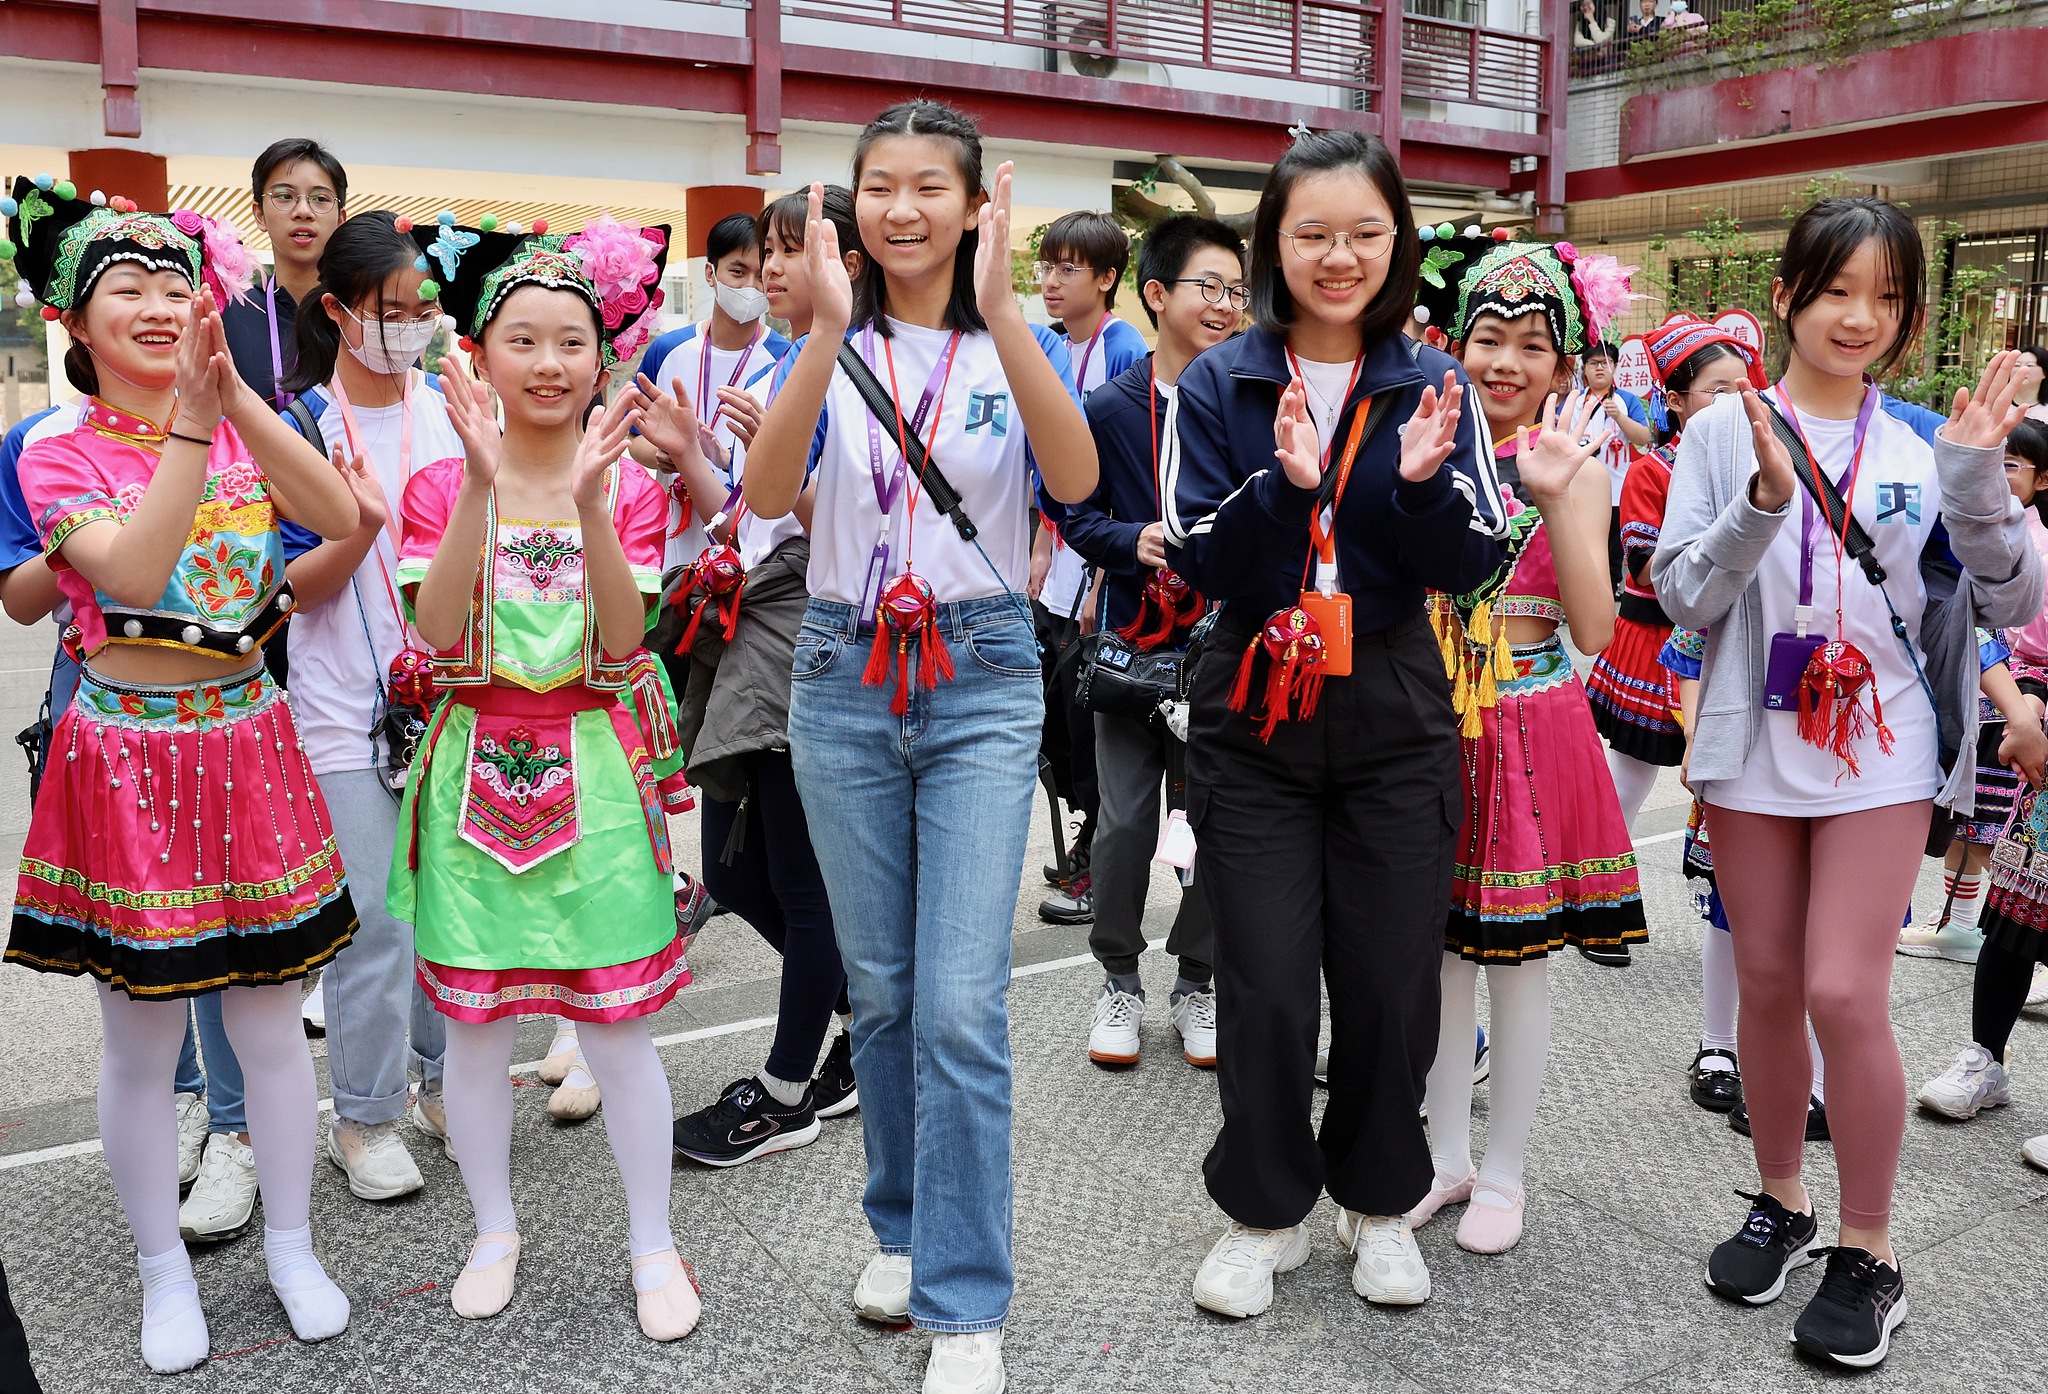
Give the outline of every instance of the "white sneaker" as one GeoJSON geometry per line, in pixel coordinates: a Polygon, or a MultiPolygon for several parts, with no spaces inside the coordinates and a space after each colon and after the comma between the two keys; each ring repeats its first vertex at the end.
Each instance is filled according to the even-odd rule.
{"type": "Polygon", "coordinates": [[[999,1330],[962,1334],[950,1333],[939,1334],[934,1339],[923,1384],[923,1394],[1002,1394],[1007,1387],[1006,1372],[1001,1352],[1003,1332],[999,1330]]]}
{"type": "Polygon", "coordinates": [[[259,1190],[252,1148],[232,1134],[215,1133],[208,1136],[197,1178],[179,1209],[179,1228],[187,1241],[217,1241],[232,1238],[251,1223],[259,1190]]]}
{"type": "Polygon", "coordinates": [[[454,1145],[448,1130],[443,1095],[439,1090],[431,1090],[422,1084],[415,1090],[414,1097],[408,1116],[414,1127],[439,1143],[447,1159],[452,1162],[457,1161],[454,1145]]]}
{"type": "Polygon", "coordinates": [[[1976,964],[1985,938],[1981,929],[1960,925],[1952,921],[1944,926],[1925,926],[1906,929],[1900,934],[1896,950],[1900,955],[1924,958],[1939,958],[1965,964],[1976,964]]]}
{"type": "Polygon", "coordinates": [[[869,1260],[855,1286],[853,1302],[857,1314],[867,1320],[886,1325],[901,1324],[909,1319],[909,1302],[912,1283],[912,1261],[909,1255],[878,1254],[869,1260]]]}
{"type": "Polygon", "coordinates": [[[2040,963],[2035,966],[2029,990],[2024,1003],[2025,1007],[2037,1007],[2048,1003],[2048,963],[2040,963]]]}
{"type": "Polygon", "coordinates": [[[1317,1085],[1327,1088],[1328,1084],[1330,1051],[1326,1047],[1318,1051],[1313,1069],[1314,1073],[1314,1080],[1317,1085]]]}
{"type": "Polygon", "coordinates": [[[2021,1152],[2023,1160],[2034,1167],[2048,1172],[2048,1133],[2028,1140],[2022,1145],[2021,1152]]]}
{"type": "Polygon", "coordinates": [[[1370,1302],[1383,1305],[1416,1305],[1425,1302],[1431,1294],[1430,1276],[1414,1239],[1408,1219],[1404,1216],[1352,1216],[1351,1245],[1355,1260],[1352,1275],[1353,1291],[1370,1302]]]}
{"type": "Polygon", "coordinates": [[[310,1037],[323,1037],[326,1032],[326,1018],[323,983],[324,973],[315,973],[310,980],[310,988],[302,1000],[301,1016],[306,1035],[310,1037]]]}
{"type": "Polygon", "coordinates": [[[1171,1004],[1171,1022],[1182,1037],[1184,1058],[1192,1065],[1201,1068],[1214,1068],[1216,1064],[1216,1005],[1213,989],[1186,994],[1171,1004]]]}
{"type": "Polygon", "coordinates": [[[198,1174],[209,1130],[209,1118],[204,1098],[198,1094],[180,1093],[175,1095],[179,1165],[179,1183],[181,1187],[192,1183],[198,1174]]]}
{"type": "Polygon", "coordinates": [[[1973,1118],[1983,1109],[2006,1106],[2010,1101],[2006,1068],[1979,1045],[1973,1043],[1962,1051],[1948,1070],[1922,1084],[1916,1099],[1924,1107],[1953,1119],[1966,1120],[1973,1118]]]}
{"type": "Polygon", "coordinates": [[[389,1200],[420,1190],[425,1182],[398,1132],[398,1120],[368,1126],[338,1117],[330,1120],[324,1145],[328,1159],[347,1175],[350,1192],[360,1199],[375,1201],[389,1200]]]}
{"type": "Polygon", "coordinates": [[[1296,1269],[1308,1258],[1310,1244],[1305,1224],[1276,1230],[1250,1228],[1232,1221],[1204,1260],[1193,1282],[1192,1293],[1195,1304],[1222,1315],[1244,1318],[1260,1315],[1271,1306],[1274,1294],[1273,1276],[1296,1269]]]}
{"type": "Polygon", "coordinates": [[[1094,1006],[1089,1039],[1089,1058],[1097,1064],[1112,1066],[1129,1066],[1137,1064],[1140,1058],[1140,1030],[1144,1013],[1144,1000],[1136,995],[1120,991],[1106,983],[1094,1006]]]}

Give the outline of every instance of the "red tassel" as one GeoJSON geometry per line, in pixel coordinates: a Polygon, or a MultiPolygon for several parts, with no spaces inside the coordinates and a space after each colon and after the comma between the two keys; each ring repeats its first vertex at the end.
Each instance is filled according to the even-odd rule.
{"type": "Polygon", "coordinates": [[[688,655],[691,651],[705,609],[712,601],[708,595],[697,601],[692,609],[690,619],[683,633],[675,651],[678,655],[688,655]]]}
{"type": "Polygon", "coordinates": [[[888,674],[890,641],[893,636],[886,624],[878,624],[874,640],[862,680],[864,686],[881,686],[886,682],[888,674]]]}
{"type": "Polygon", "coordinates": [[[897,644],[897,667],[896,688],[890,704],[891,713],[901,716],[907,712],[910,690],[910,678],[908,653],[909,635],[899,636],[897,644]]]}
{"type": "Polygon", "coordinates": [[[1305,667],[1298,677],[1294,686],[1296,720],[1309,721],[1315,713],[1323,683],[1323,673],[1321,665],[1305,667]]]}
{"type": "Polygon", "coordinates": [[[1256,654],[1263,643],[1256,635],[1249,644],[1241,661],[1227,701],[1228,709],[1241,712],[1246,710],[1256,654]]]}
{"type": "Polygon", "coordinates": [[[720,601],[723,623],[723,638],[729,642],[734,638],[740,613],[739,593],[737,589],[720,601]]]}
{"type": "Polygon", "coordinates": [[[1267,742],[1279,723],[1288,718],[1291,690],[1295,685],[1300,666],[1300,649],[1298,643],[1288,646],[1285,658],[1269,661],[1269,670],[1265,693],[1265,706],[1257,734],[1262,743],[1267,742]]]}

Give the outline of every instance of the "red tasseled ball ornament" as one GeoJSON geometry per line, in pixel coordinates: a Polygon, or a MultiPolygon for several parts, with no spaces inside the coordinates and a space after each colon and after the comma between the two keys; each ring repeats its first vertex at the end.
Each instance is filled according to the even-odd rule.
{"type": "Polygon", "coordinates": [[[1266,743],[1279,723],[1291,717],[1306,721],[1314,715],[1323,679],[1324,645],[1318,620],[1297,606],[1276,612],[1246,649],[1227,702],[1230,709],[1249,713],[1250,690],[1257,657],[1263,652],[1269,664],[1262,713],[1256,716],[1259,740],[1266,743]]]}
{"type": "Polygon", "coordinates": [[[896,686],[889,708],[897,716],[906,713],[913,686],[930,689],[955,677],[954,663],[937,622],[937,602],[931,588],[923,578],[906,571],[885,587],[878,603],[876,636],[863,677],[863,685],[880,686],[888,681],[892,648],[895,656],[896,686]],[[914,641],[921,649],[914,679],[909,664],[909,648],[914,641]]]}

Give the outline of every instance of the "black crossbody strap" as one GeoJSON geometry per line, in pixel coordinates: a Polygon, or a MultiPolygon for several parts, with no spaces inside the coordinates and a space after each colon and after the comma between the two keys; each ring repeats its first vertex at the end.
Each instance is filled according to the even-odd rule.
{"type": "MultiPolygon", "coordinates": [[[[974,541],[979,530],[966,512],[959,493],[929,456],[923,444],[913,432],[907,432],[907,439],[898,443],[906,449],[906,462],[935,508],[949,518],[963,541],[974,541]]],[[[893,430],[899,415],[895,402],[848,339],[842,342],[836,359],[878,422],[893,430]]]]}
{"type": "MultiPolygon", "coordinates": [[[[1392,406],[1390,393],[1379,393],[1371,399],[1359,444],[1359,452],[1361,455],[1392,406]]],[[[1329,506],[1334,498],[1340,472],[1334,468],[1324,473],[1318,494],[1318,509],[1329,506]]]]}
{"type": "Polygon", "coordinates": [[[1769,402],[1765,401],[1766,410],[1770,413],[1773,432],[1790,456],[1795,472],[1803,486],[1819,505],[1831,531],[1842,537],[1844,518],[1848,518],[1844,546],[1849,556],[1856,561],[1870,583],[1882,587],[1887,575],[1876,556],[1874,543],[1863,526],[1848,513],[1849,506],[1834,483],[1817,467],[1799,434],[1769,402]]]}

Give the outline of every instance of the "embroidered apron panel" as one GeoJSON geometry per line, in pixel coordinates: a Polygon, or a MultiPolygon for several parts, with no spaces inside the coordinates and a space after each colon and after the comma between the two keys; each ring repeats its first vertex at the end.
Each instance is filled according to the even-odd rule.
{"type": "Polygon", "coordinates": [[[580,840],[575,763],[575,715],[504,715],[477,710],[468,753],[466,791],[459,836],[515,874],[524,873],[580,840]]]}

